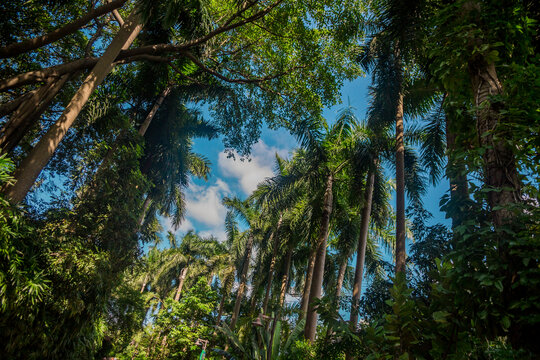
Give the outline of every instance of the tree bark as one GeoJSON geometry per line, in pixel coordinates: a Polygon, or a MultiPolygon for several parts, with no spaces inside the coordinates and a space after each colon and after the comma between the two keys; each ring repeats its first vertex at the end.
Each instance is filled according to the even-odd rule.
{"type": "Polygon", "coordinates": [[[141,211],[141,214],[138,220],[138,228],[140,229],[144,222],[146,215],[147,212],[150,207],[152,201],[151,197],[147,195],[145,200],[143,204],[143,207],[141,211]]]}
{"type": "Polygon", "coordinates": [[[29,119],[29,116],[36,108],[45,95],[47,94],[53,85],[53,81],[49,81],[31,93],[30,97],[20,104],[13,112],[0,131],[0,148],[4,148],[10,137],[16,130],[25,125],[25,120],[29,119]]]}
{"type": "Polygon", "coordinates": [[[289,281],[290,268],[291,266],[293,249],[292,245],[289,245],[289,246],[286,257],[284,268],[284,272],[282,278],[280,290],[279,305],[278,309],[282,309],[284,305],[285,298],[288,285],[289,281]]]}
{"type": "Polygon", "coordinates": [[[179,282],[176,293],[174,299],[175,301],[179,301],[181,293],[187,274],[188,269],[188,265],[186,265],[181,271],[181,273],[179,277],[179,282]]]}
{"type": "Polygon", "coordinates": [[[301,304],[301,310],[299,316],[300,321],[307,313],[309,302],[309,297],[310,293],[314,267],[316,258],[317,248],[315,248],[311,251],[308,263],[308,267],[306,271],[306,275],[302,297],[301,304]]]}
{"type": "Polygon", "coordinates": [[[14,43],[0,48],[0,59],[5,58],[13,57],[26,52],[33,50],[51,43],[75,32],[95,18],[121,7],[127,0],[115,0],[92,10],[80,18],[60,28],[54,30],[44,35],[40,36],[17,43],[14,43]]]}
{"type": "MultiPolygon", "coordinates": [[[[403,94],[401,89],[398,96],[398,102],[396,112],[396,256],[396,265],[395,270],[396,274],[400,272],[405,272],[406,251],[405,240],[405,191],[404,168],[404,146],[403,103],[403,94]]],[[[401,72],[401,67],[397,70],[401,72]]]]}
{"type": "Polygon", "coordinates": [[[148,280],[148,274],[146,274],[141,287],[140,293],[142,294],[146,288],[148,280]]]}
{"type": "Polygon", "coordinates": [[[138,132],[139,135],[144,136],[152,121],[155,115],[165,99],[170,93],[172,89],[172,85],[169,85],[162,91],[156,100],[152,108],[141,125],[140,126],[138,132]]]}
{"type": "Polygon", "coordinates": [[[71,74],[66,74],[57,81],[44,86],[36,92],[13,113],[9,121],[2,130],[2,134],[0,138],[0,146],[1,152],[8,153],[12,151],[20,142],[32,127],[32,126],[38,122],[41,116],[47,109],[56,96],[63,87],[66,82],[71,76],[71,74]]]}
{"type": "Polygon", "coordinates": [[[339,304],[339,298],[341,295],[344,279],[348,263],[348,256],[346,259],[342,260],[338,272],[338,274],[336,286],[336,291],[335,295],[337,303],[339,304]]]}
{"type": "MultiPolygon", "coordinates": [[[[170,93],[172,86],[167,86],[160,94],[156,100],[152,108],[139,128],[137,133],[141,136],[144,136],[152,121],[155,115],[165,99],[170,93]]],[[[118,140],[117,138],[111,147],[107,152],[102,161],[96,172],[96,174],[100,172],[102,168],[107,166],[110,163],[112,156],[118,147],[118,140]]],[[[145,203],[148,201],[148,197],[145,203]]],[[[139,224],[142,225],[142,223],[139,224]]]]}
{"type": "Polygon", "coordinates": [[[239,315],[241,303],[245,290],[247,282],[247,276],[249,268],[249,263],[250,261],[253,242],[254,239],[253,234],[250,234],[247,242],[246,247],[243,266],[238,290],[236,299],[231,319],[230,328],[232,330],[234,329],[239,315]]]}
{"type": "Polygon", "coordinates": [[[270,265],[268,279],[263,302],[262,311],[263,314],[266,314],[269,300],[271,287],[273,280],[274,275],[274,271],[279,244],[279,232],[282,222],[282,216],[281,214],[277,223],[275,231],[271,235],[273,239],[273,248],[272,257],[270,265]]]}
{"type": "Polygon", "coordinates": [[[54,153],[57,147],[75,120],[92,93],[112,69],[114,60],[122,49],[128,47],[133,41],[140,31],[142,27],[137,9],[134,9],[99,61],[83,83],[62,114],[57,122],[51,127],[34,148],[23,161],[18,169],[14,172],[14,177],[16,181],[14,185],[9,187],[6,191],[7,198],[14,203],[18,203],[23,200],[33,184],[54,153]]]}
{"type": "Polygon", "coordinates": [[[363,277],[363,273],[368,236],[369,226],[372,204],[373,192],[374,188],[375,168],[368,176],[364,197],[364,205],[362,212],[360,235],[358,241],[358,247],[354,281],[352,301],[351,307],[350,322],[351,329],[355,332],[358,319],[358,310],[361,293],[363,277]]]}
{"type": "Polygon", "coordinates": [[[310,291],[309,300],[308,312],[306,316],[305,337],[307,339],[313,344],[315,340],[318,315],[314,303],[315,299],[320,299],[322,292],[322,288],[326,251],[327,240],[333,203],[333,195],[332,190],[334,178],[332,174],[330,174],[327,179],[321,223],[317,246],[316,260],[313,272],[313,278],[310,291]]]}
{"type": "Polygon", "coordinates": [[[40,90],[42,88],[37,88],[35,89],[27,92],[10,101],[0,105],[0,118],[10,114],[18,108],[22,103],[26,102],[29,98],[33,96],[33,94],[40,90]]]}
{"type": "Polygon", "coordinates": [[[477,109],[477,129],[480,147],[486,148],[483,157],[485,182],[488,187],[495,190],[488,193],[488,203],[490,207],[495,227],[500,227],[512,222],[515,216],[508,206],[520,201],[520,184],[517,171],[515,158],[512,150],[503,138],[495,139],[493,133],[501,122],[502,118],[497,105],[493,103],[490,97],[503,94],[502,86],[498,78],[494,63],[487,63],[483,60],[478,60],[469,64],[469,70],[471,77],[475,105],[477,109]]]}

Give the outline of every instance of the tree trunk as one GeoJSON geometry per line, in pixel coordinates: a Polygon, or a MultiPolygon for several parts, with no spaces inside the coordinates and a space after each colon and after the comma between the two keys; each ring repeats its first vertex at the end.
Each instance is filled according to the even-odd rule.
{"type": "Polygon", "coordinates": [[[310,257],[308,261],[308,267],[306,272],[306,276],[305,280],[301,303],[301,310],[299,316],[300,321],[307,313],[312,280],[313,278],[313,272],[316,258],[317,248],[315,248],[310,252],[310,257]]]}
{"type": "Polygon", "coordinates": [[[245,254],[244,259],[244,263],[241,274],[239,286],[231,320],[230,327],[231,331],[234,329],[239,315],[241,303],[245,290],[247,282],[247,276],[249,268],[249,264],[251,256],[252,247],[254,238],[253,239],[253,234],[250,234],[246,246],[245,254]]]}
{"type": "Polygon", "coordinates": [[[138,220],[138,231],[142,226],[143,224],[147,213],[152,201],[152,199],[147,195],[145,200],[143,204],[143,207],[141,211],[141,214],[138,220]]]}
{"type": "Polygon", "coordinates": [[[502,117],[497,107],[489,97],[503,94],[502,86],[498,79],[496,69],[493,63],[486,63],[482,60],[475,63],[468,64],[471,77],[475,104],[477,108],[477,129],[480,146],[486,149],[483,156],[485,182],[488,188],[497,190],[488,192],[488,203],[490,207],[495,227],[499,227],[511,223],[515,216],[506,206],[520,201],[520,185],[513,151],[503,138],[495,139],[493,133],[501,121],[502,117]]]}
{"type": "Polygon", "coordinates": [[[160,107],[165,99],[170,93],[172,89],[172,86],[167,86],[160,94],[156,100],[152,108],[141,125],[140,126],[138,132],[139,135],[144,136],[154,117],[160,107]]]}
{"type": "Polygon", "coordinates": [[[375,174],[376,168],[368,176],[364,197],[364,205],[362,212],[360,235],[358,241],[357,259],[356,264],[353,291],[352,304],[350,318],[350,325],[354,332],[355,331],[358,320],[358,310],[361,293],[363,277],[363,273],[368,236],[370,217],[371,213],[375,174]]]}
{"type": "Polygon", "coordinates": [[[51,43],[75,32],[94,19],[102,15],[112,11],[122,6],[127,0],[114,0],[114,1],[96,8],[92,10],[82,17],[62,27],[44,35],[17,43],[14,43],[4,47],[0,47],[0,59],[5,58],[13,57],[26,52],[33,50],[51,43]]]}
{"type": "Polygon", "coordinates": [[[286,257],[284,268],[284,273],[282,278],[280,290],[279,305],[278,309],[282,309],[283,308],[287,289],[289,281],[289,276],[292,259],[292,255],[293,249],[292,245],[289,245],[289,246],[286,257]]]}
{"type": "Polygon", "coordinates": [[[179,281],[177,289],[174,300],[177,301],[179,301],[181,293],[187,274],[188,269],[188,265],[186,265],[181,271],[181,273],[179,277],[179,281]]]}
{"type": "Polygon", "coordinates": [[[224,307],[227,295],[228,295],[228,290],[234,278],[233,276],[229,276],[225,281],[223,285],[223,294],[220,301],[216,323],[216,327],[220,325],[224,307]]]}
{"type": "Polygon", "coordinates": [[[27,92],[22,95],[19,96],[11,101],[4,103],[0,105],[0,118],[10,114],[18,108],[21,104],[25,102],[32,97],[35,93],[41,89],[41,87],[27,92]]]}
{"type": "Polygon", "coordinates": [[[273,232],[271,236],[273,239],[273,248],[272,257],[269,270],[268,280],[265,292],[262,309],[262,313],[266,315],[269,300],[271,287],[273,280],[274,275],[274,271],[279,244],[279,232],[282,222],[282,216],[281,214],[277,223],[275,231],[273,232]]]}
{"type": "Polygon", "coordinates": [[[22,127],[27,127],[26,121],[29,120],[32,113],[38,106],[41,101],[53,86],[53,81],[50,80],[34,92],[33,91],[30,97],[16,108],[11,115],[0,131],[0,148],[5,149],[8,142],[12,134],[22,127]]]}
{"type": "Polygon", "coordinates": [[[7,153],[11,152],[20,142],[32,127],[32,126],[38,122],[41,116],[47,109],[56,96],[60,91],[68,79],[71,78],[71,74],[66,74],[57,81],[44,86],[32,95],[27,102],[22,103],[16,111],[12,115],[9,122],[4,126],[0,140],[0,148],[2,152],[7,153]]]}
{"type": "Polygon", "coordinates": [[[320,299],[322,292],[322,288],[326,251],[326,246],[333,203],[333,195],[332,191],[333,181],[333,176],[332,174],[328,176],[324,198],[324,204],[321,221],[321,224],[317,246],[316,260],[313,272],[313,278],[310,290],[308,312],[306,317],[305,338],[307,339],[313,344],[315,340],[318,314],[314,306],[315,299],[320,299]]]}
{"type": "MultiPolygon", "coordinates": [[[[396,114],[396,251],[396,265],[395,269],[396,275],[400,272],[405,273],[406,250],[405,241],[405,191],[404,168],[404,146],[403,103],[403,94],[400,89],[396,114]]],[[[397,71],[401,71],[400,67],[397,71]]]]}
{"type": "Polygon", "coordinates": [[[142,28],[137,8],[132,11],[132,12],[101,58],[85,80],[64,111],[57,122],[50,128],[24,160],[14,174],[15,184],[6,190],[7,197],[14,203],[18,203],[23,200],[42,170],[53,155],[57,147],[79,114],[82,108],[86,103],[92,93],[112,69],[114,60],[122,49],[129,47],[142,28]]]}
{"type": "Polygon", "coordinates": [[[142,294],[146,288],[148,280],[148,274],[146,274],[141,287],[140,293],[142,294]]]}
{"type": "Polygon", "coordinates": [[[340,265],[338,272],[338,274],[336,286],[336,294],[335,292],[336,301],[339,305],[339,299],[341,295],[344,279],[348,263],[348,257],[344,259],[343,259],[340,265]]]}

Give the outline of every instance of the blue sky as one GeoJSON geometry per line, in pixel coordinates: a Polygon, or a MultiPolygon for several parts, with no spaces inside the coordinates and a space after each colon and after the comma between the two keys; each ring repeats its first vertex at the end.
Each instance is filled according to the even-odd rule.
{"type": "MultiPolygon", "coordinates": [[[[284,130],[274,131],[264,128],[258,143],[254,145],[249,162],[226,157],[221,139],[208,140],[196,139],[194,145],[194,150],[208,158],[212,164],[212,172],[207,182],[193,178],[192,183],[186,192],[187,204],[187,214],[185,220],[176,232],[179,237],[191,228],[204,236],[212,234],[220,239],[225,239],[224,222],[226,210],[221,203],[221,199],[225,196],[237,196],[241,198],[247,197],[259,182],[272,175],[274,165],[275,153],[283,157],[288,155],[297,145],[296,141],[284,130]]],[[[342,89],[342,103],[332,107],[324,109],[323,114],[328,121],[334,121],[340,109],[349,104],[355,108],[356,115],[360,120],[365,117],[368,101],[368,88],[370,81],[369,76],[346,83],[342,89]]],[[[436,187],[431,186],[424,199],[425,207],[434,215],[433,222],[449,223],[439,209],[439,201],[441,197],[448,189],[447,179],[442,179],[436,187]]],[[[164,219],[162,223],[164,229],[173,231],[168,220],[164,219]]]]}

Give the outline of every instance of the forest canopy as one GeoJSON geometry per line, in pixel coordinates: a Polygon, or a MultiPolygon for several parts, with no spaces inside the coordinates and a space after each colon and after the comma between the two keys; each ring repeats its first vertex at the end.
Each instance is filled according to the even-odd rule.
{"type": "Polygon", "coordinates": [[[0,2],[0,324],[0,351],[6,359],[261,359],[536,359],[540,353],[540,201],[540,109],[539,6],[535,1],[479,0],[290,1],[286,0],[35,0],[0,2]],[[296,141],[287,157],[276,154],[273,171],[247,196],[223,196],[225,239],[196,230],[180,233],[190,207],[187,195],[195,180],[206,181],[216,172],[206,153],[197,152],[196,141],[218,139],[226,155],[247,161],[265,129],[285,131],[296,141]],[[351,103],[330,119],[322,111],[341,102],[343,85],[369,77],[367,112],[358,112],[351,103]],[[436,224],[424,202],[437,202],[449,221],[436,224]],[[426,197],[430,187],[443,184],[447,190],[440,200],[426,197]]]}

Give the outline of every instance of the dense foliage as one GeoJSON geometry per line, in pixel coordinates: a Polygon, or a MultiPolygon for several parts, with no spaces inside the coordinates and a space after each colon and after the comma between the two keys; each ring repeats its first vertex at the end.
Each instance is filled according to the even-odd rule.
{"type": "Polygon", "coordinates": [[[99,359],[112,356],[122,359],[413,359],[535,359],[540,353],[540,201],[540,129],[539,8],[535,1],[478,0],[270,1],[156,0],[62,1],[39,0],[0,4],[0,276],[0,352],[5,359],[99,359]],[[299,144],[287,159],[276,155],[275,174],[263,181],[247,199],[224,197],[226,241],[192,231],[179,236],[170,231],[164,239],[159,218],[169,218],[174,231],[183,222],[186,211],[185,192],[194,176],[207,181],[212,166],[206,157],[192,150],[196,138],[220,139],[229,155],[248,156],[263,127],[287,129],[299,144]],[[372,78],[366,115],[347,107],[334,119],[322,119],[322,109],[339,101],[341,85],[365,73],[372,78]],[[427,188],[442,181],[450,186],[438,205],[450,221],[436,225],[424,205],[427,188]]]}

